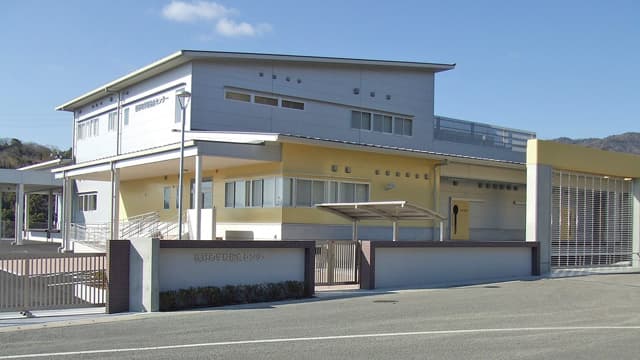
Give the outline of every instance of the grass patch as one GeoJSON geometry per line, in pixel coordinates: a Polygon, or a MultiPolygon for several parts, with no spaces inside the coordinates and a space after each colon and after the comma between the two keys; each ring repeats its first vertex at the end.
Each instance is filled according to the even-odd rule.
{"type": "Polygon", "coordinates": [[[304,282],[296,281],[285,281],[285,282],[250,285],[229,285],[222,287],[191,287],[187,289],[173,290],[160,292],[160,311],[169,311],[196,308],[265,302],[304,298],[304,282]]]}

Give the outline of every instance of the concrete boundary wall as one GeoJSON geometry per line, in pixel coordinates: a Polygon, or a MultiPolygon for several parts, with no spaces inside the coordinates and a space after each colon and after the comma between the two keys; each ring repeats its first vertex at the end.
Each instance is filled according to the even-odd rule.
{"type": "Polygon", "coordinates": [[[315,243],[307,241],[178,241],[142,238],[141,239],[109,241],[109,283],[107,313],[131,311],[140,312],[159,311],[159,291],[176,290],[202,286],[248,285],[272,282],[274,283],[293,280],[304,282],[304,296],[312,296],[314,292],[315,243]]]}
{"type": "Polygon", "coordinates": [[[380,241],[363,241],[361,248],[362,253],[361,270],[361,288],[365,289],[446,285],[466,283],[480,283],[490,281],[523,278],[539,274],[539,265],[538,244],[534,242],[405,242],[380,241]]]}

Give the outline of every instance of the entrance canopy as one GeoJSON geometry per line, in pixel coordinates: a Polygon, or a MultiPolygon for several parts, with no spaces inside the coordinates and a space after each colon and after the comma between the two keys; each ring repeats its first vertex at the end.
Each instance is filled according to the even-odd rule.
{"type": "Polygon", "coordinates": [[[430,220],[439,221],[440,225],[440,241],[443,241],[443,228],[442,223],[445,217],[435,211],[418,206],[405,201],[385,201],[381,202],[366,202],[344,203],[327,203],[315,205],[317,208],[335,214],[352,221],[354,225],[353,240],[357,240],[357,222],[364,220],[387,220],[392,222],[393,226],[393,241],[397,241],[398,227],[397,222],[407,220],[430,220]]]}

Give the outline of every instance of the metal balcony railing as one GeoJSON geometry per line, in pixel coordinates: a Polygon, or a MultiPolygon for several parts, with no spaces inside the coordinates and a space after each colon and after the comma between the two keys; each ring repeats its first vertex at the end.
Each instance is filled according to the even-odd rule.
{"type": "Polygon", "coordinates": [[[531,132],[500,127],[487,124],[438,116],[434,118],[434,139],[475,145],[495,147],[516,152],[526,152],[526,148],[527,140],[535,138],[536,134],[531,132]]]}

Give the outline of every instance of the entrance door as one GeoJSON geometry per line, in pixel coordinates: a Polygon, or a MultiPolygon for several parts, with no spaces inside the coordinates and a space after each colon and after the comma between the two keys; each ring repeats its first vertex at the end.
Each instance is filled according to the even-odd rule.
{"type": "Polygon", "coordinates": [[[452,199],[451,201],[450,216],[450,238],[453,240],[469,240],[469,203],[468,201],[452,199]]]}

